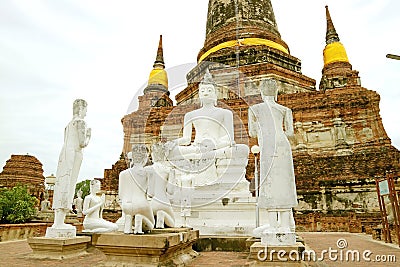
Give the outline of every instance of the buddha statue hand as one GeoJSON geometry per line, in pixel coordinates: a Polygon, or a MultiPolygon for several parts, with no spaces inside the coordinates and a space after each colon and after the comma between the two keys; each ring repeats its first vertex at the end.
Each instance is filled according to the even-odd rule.
{"type": "Polygon", "coordinates": [[[199,144],[200,152],[203,153],[209,152],[216,149],[216,146],[213,140],[209,139],[203,139],[199,144]]]}
{"type": "Polygon", "coordinates": [[[168,156],[171,151],[178,145],[176,141],[175,143],[174,139],[173,141],[169,141],[164,144],[166,156],[168,156]]]}

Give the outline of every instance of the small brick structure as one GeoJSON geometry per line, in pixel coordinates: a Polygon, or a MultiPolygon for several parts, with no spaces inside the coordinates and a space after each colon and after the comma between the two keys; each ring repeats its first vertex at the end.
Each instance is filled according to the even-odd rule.
{"type": "Polygon", "coordinates": [[[6,188],[10,189],[18,185],[26,185],[28,188],[30,194],[41,200],[44,198],[44,184],[45,178],[43,172],[42,164],[35,156],[29,155],[11,155],[10,159],[7,160],[2,172],[0,174],[0,188],[6,188]]]}

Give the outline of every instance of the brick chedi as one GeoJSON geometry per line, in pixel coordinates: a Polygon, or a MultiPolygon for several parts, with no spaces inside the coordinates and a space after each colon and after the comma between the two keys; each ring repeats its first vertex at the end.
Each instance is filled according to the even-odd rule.
{"type": "Polygon", "coordinates": [[[197,97],[197,84],[202,78],[205,68],[210,68],[215,80],[219,86],[220,99],[242,98],[248,96],[259,95],[257,88],[258,83],[262,78],[271,77],[276,79],[280,88],[280,93],[290,93],[315,91],[315,80],[306,76],[301,73],[301,61],[290,54],[290,50],[287,44],[283,41],[279,32],[270,0],[256,1],[246,1],[242,0],[234,1],[210,0],[209,3],[206,32],[206,39],[203,47],[198,54],[198,65],[187,74],[188,87],[177,95],[176,99],[178,104],[193,103],[197,97]]]}
{"type": "MultiPolygon", "coordinates": [[[[210,0],[208,12],[205,43],[198,55],[198,64],[187,75],[188,86],[176,96],[177,105],[173,106],[169,98],[164,75],[162,81],[157,83],[162,90],[145,89],[139,100],[139,110],[126,115],[122,120],[124,131],[124,140],[123,153],[129,152],[133,143],[145,143],[149,146],[155,142],[175,139],[181,134],[184,114],[198,107],[198,84],[202,78],[206,69],[210,70],[218,89],[218,106],[231,109],[234,114],[235,134],[235,142],[253,145],[258,141],[248,136],[247,123],[248,107],[262,101],[258,87],[260,80],[267,77],[276,79],[279,87],[278,102],[292,109],[295,129],[295,139],[292,144],[299,203],[297,210],[305,212],[321,211],[331,213],[346,211],[373,211],[379,209],[375,189],[374,178],[385,175],[388,171],[399,173],[400,152],[391,145],[391,141],[385,131],[379,112],[380,97],[377,92],[363,88],[357,71],[353,70],[343,44],[341,44],[328,9],[326,7],[327,23],[326,46],[324,50],[324,63],[319,91],[315,89],[315,80],[306,76],[301,73],[301,61],[290,54],[289,46],[283,41],[279,32],[270,0],[254,1],[210,0]],[[159,103],[158,99],[165,99],[159,103]]],[[[250,154],[246,177],[250,180],[254,175],[254,157],[250,154]]]]}
{"type": "Polygon", "coordinates": [[[11,159],[7,160],[2,172],[0,174],[0,188],[11,188],[17,185],[26,185],[30,193],[36,197],[40,198],[42,192],[44,192],[44,182],[45,178],[43,172],[42,164],[36,157],[29,155],[11,155],[11,159]]]}

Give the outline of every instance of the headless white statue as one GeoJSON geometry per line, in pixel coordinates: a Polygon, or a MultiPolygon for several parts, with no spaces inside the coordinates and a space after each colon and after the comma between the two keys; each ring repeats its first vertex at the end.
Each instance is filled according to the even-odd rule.
{"type": "Polygon", "coordinates": [[[262,97],[264,102],[250,107],[249,110],[249,135],[252,137],[257,137],[261,151],[260,156],[260,187],[259,200],[258,204],[260,208],[265,208],[268,214],[268,223],[255,229],[253,234],[259,237],[264,231],[287,232],[294,232],[295,225],[293,217],[292,208],[298,205],[297,198],[294,171],[291,147],[288,138],[293,138],[293,122],[292,113],[290,109],[276,103],[277,91],[277,86],[276,81],[269,79],[265,79],[260,82],[260,88],[262,97]]]}
{"type": "Polygon", "coordinates": [[[167,166],[166,161],[165,149],[163,144],[156,144],[152,146],[152,153],[153,165],[146,168],[151,176],[151,183],[149,187],[149,194],[152,198],[150,203],[153,211],[154,216],[157,218],[156,223],[156,228],[173,227],[175,226],[175,220],[174,215],[170,201],[170,197],[174,192],[173,169],[167,166]]]}
{"type": "MultiPolygon", "coordinates": [[[[68,229],[75,230],[75,226],[64,223],[66,215],[72,208],[73,199],[75,194],[75,189],[78,176],[83,157],[82,150],[84,148],[88,145],[91,135],[91,129],[86,127],[86,124],[84,120],[87,110],[87,104],[85,100],[78,99],[73,102],[73,117],[65,129],[64,136],[64,144],[60,154],[56,175],[56,180],[54,188],[53,205],[52,207],[55,211],[54,223],[51,228],[54,229],[68,229]]],[[[46,236],[52,237],[54,236],[48,235],[46,232],[46,236]]]]}
{"type": "Polygon", "coordinates": [[[116,224],[105,220],[102,218],[102,214],[104,206],[105,201],[105,197],[104,193],[100,196],[98,195],[100,191],[101,185],[100,181],[96,180],[92,180],[90,183],[90,194],[85,197],[83,205],[83,213],[85,217],[83,221],[84,232],[101,233],[108,232],[117,231],[118,227],[116,224]]]}
{"type": "Polygon", "coordinates": [[[211,75],[208,70],[199,86],[199,97],[201,104],[201,108],[192,111],[185,114],[184,121],[183,136],[170,142],[175,145],[168,155],[168,160],[180,159],[206,159],[211,163],[199,170],[190,170],[192,174],[190,176],[194,178],[193,186],[214,184],[218,180],[215,162],[215,158],[220,154],[225,153],[226,149],[230,148],[234,145],[233,114],[230,110],[216,107],[217,101],[217,93],[211,75]],[[191,143],[192,133],[192,128],[195,128],[195,137],[193,143],[191,143]]]}
{"type": "Polygon", "coordinates": [[[82,192],[81,190],[78,190],[76,194],[78,196],[74,199],[73,203],[75,206],[77,213],[77,217],[83,217],[83,212],[82,214],[83,209],[83,205],[82,192]]]}
{"type": "Polygon", "coordinates": [[[147,193],[149,182],[149,176],[144,167],[148,160],[147,149],[145,145],[133,145],[132,152],[132,158],[133,166],[121,172],[119,176],[119,195],[122,210],[125,215],[124,229],[124,233],[128,234],[132,233],[132,224],[134,218],[134,234],[143,234],[145,230],[153,230],[155,222],[152,209],[147,198],[147,193]]]}

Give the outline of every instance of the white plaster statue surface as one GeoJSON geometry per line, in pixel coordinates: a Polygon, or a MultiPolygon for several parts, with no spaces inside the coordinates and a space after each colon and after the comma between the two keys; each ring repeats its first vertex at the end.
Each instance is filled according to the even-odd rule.
{"type": "Polygon", "coordinates": [[[175,187],[174,184],[174,177],[172,168],[166,164],[166,153],[165,148],[163,144],[154,144],[152,147],[152,153],[153,165],[146,167],[149,174],[151,178],[149,188],[149,194],[152,198],[150,203],[153,211],[154,216],[157,218],[156,223],[156,228],[173,227],[175,226],[175,220],[173,210],[171,204],[170,199],[174,192],[175,187]]]}
{"type": "Polygon", "coordinates": [[[201,103],[201,107],[185,114],[184,119],[183,136],[166,144],[173,147],[168,156],[168,160],[173,161],[178,159],[195,160],[199,160],[196,166],[191,165],[185,169],[192,177],[194,186],[209,185],[214,184],[218,178],[216,162],[216,158],[232,158],[234,152],[236,157],[248,157],[248,147],[245,145],[236,145],[234,140],[233,113],[229,110],[217,107],[217,92],[210,73],[208,69],[203,80],[199,86],[199,98],[201,103]],[[195,129],[195,138],[191,143],[193,128],[195,129]]]}
{"type": "Polygon", "coordinates": [[[147,192],[149,188],[149,177],[148,173],[144,167],[148,160],[147,149],[145,145],[133,145],[132,152],[132,158],[133,166],[124,171],[121,172],[119,176],[119,198],[121,202],[121,206],[124,216],[125,214],[124,229],[124,233],[128,234],[133,232],[135,234],[141,234],[145,231],[153,229],[155,223],[152,209],[147,197],[147,192]],[[134,220],[134,231],[132,231],[133,218],[134,220]]]}
{"type": "Polygon", "coordinates": [[[100,195],[99,194],[101,186],[101,182],[97,180],[92,180],[90,183],[90,194],[85,197],[83,205],[83,213],[85,217],[83,221],[84,232],[100,233],[117,231],[118,227],[116,224],[103,219],[102,214],[104,206],[105,201],[105,197],[104,193],[100,195]]]}
{"type": "Polygon", "coordinates": [[[87,127],[84,118],[86,116],[87,108],[87,101],[80,99],[76,99],[73,104],[73,117],[66,127],[64,134],[64,144],[60,153],[56,176],[56,180],[54,188],[53,205],[52,207],[55,211],[55,218],[52,228],[61,229],[75,228],[71,225],[64,223],[66,214],[71,210],[75,191],[76,184],[83,157],[82,150],[88,145],[91,135],[91,129],[87,127]]]}
{"type": "Polygon", "coordinates": [[[49,194],[47,190],[44,193],[44,201],[43,199],[41,203],[41,207],[40,211],[43,212],[49,212],[51,207],[51,204],[49,200],[48,201],[49,195],[49,194]]]}
{"type": "Polygon", "coordinates": [[[293,119],[291,110],[275,102],[276,83],[265,84],[261,89],[264,102],[250,107],[249,110],[249,133],[251,137],[257,137],[260,148],[260,207],[265,208],[294,208],[297,204],[297,198],[294,173],[293,161],[290,143],[288,139],[293,137],[293,119]],[[272,93],[267,91],[272,89],[272,93]]]}
{"type": "Polygon", "coordinates": [[[82,192],[81,190],[78,190],[77,195],[78,196],[74,199],[73,204],[73,206],[74,204],[77,212],[77,216],[79,217],[82,217],[83,213],[82,214],[83,209],[83,205],[82,192]]]}
{"type": "Polygon", "coordinates": [[[293,122],[292,113],[290,109],[275,102],[277,94],[277,86],[276,81],[269,79],[265,79],[260,82],[260,89],[264,102],[259,104],[254,105],[249,108],[249,135],[252,137],[257,137],[260,148],[260,166],[259,207],[267,209],[269,220],[269,224],[263,226],[255,231],[257,235],[267,228],[279,231],[294,231],[294,223],[292,211],[291,209],[298,205],[296,190],[293,161],[290,143],[288,138],[293,138],[293,122]]]}

